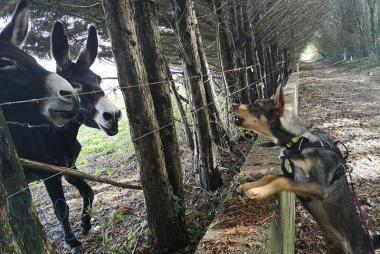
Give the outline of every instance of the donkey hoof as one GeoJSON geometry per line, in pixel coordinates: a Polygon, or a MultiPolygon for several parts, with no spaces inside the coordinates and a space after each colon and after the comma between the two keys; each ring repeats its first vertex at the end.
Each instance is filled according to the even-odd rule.
{"type": "Polygon", "coordinates": [[[82,235],[87,235],[92,227],[91,223],[89,222],[87,223],[81,223],[82,235]]]}
{"type": "Polygon", "coordinates": [[[84,253],[84,247],[83,249],[82,245],[78,245],[80,246],[77,246],[71,249],[71,254],[77,254],[84,253]]]}

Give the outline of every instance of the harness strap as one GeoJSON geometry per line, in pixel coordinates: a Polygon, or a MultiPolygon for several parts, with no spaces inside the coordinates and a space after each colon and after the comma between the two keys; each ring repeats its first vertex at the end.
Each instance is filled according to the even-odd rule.
{"type": "MultiPolygon", "coordinates": [[[[281,151],[280,158],[282,160],[281,165],[281,169],[284,175],[285,176],[294,179],[295,175],[295,170],[294,165],[290,162],[290,170],[289,172],[285,165],[287,159],[288,160],[295,155],[300,153],[304,149],[313,147],[326,149],[331,151],[337,153],[344,163],[348,157],[348,150],[346,146],[342,142],[338,140],[331,144],[324,141],[310,142],[307,138],[298,136],[293,138],[287,143],[285,148],[281,151]],[[342,153],[338,147],[339,143],[344,147],[346,151],[345,156],[342,155],[342,153]]],[[[337,171],[330,184],[331,184],[340,179],[345,173],[345,167],[343,167],[343,170],[337,171]]]]}
{"type": "Polygon", "coordinates": [[[359,198],[357,192],[355,184],[352,178],[351,171],[347,170],[346,161],[348,159],[349,153],[347,146],[339,140],[333,142],[333,145],[325,141],[311,142],[306,138],[298,136],[293,138],[287,143],[285,148],[281,151],[280,158],[282,160],[281,167],[284,176],[294,179],[295,177],[295,171],[294,166],[289,159],[295,155],[300,153],[303,149],[313,147],[317,147],[332,151],[338,154],[341,159],[340,163],[342,170],[337,170],[336,173],[329,184],[332,184],[343,177],[347,171],[348,172],[350,181],[351,189],[353,200],[358,211],[361,222],[363,229],[367,235],[371,248],[374,254],[375,250],[374,245],[371,237],[368,225],[366,216],[364,210],[361,206],[359,198]],[[286,160],[289,160],[290,164],[291,172],[288,171],[285,165],[286,160]],[[342,145],[345,150],[344,156],[338,146],[338,145],[342,145]]]}

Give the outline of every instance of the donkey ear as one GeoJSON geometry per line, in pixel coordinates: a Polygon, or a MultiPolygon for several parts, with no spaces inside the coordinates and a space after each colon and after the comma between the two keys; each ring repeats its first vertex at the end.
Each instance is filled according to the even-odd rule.
{"type": "Polygon", "coordinates": [[[98,40],[97,31],[95,27],[96,26],[91,25],[88,30],[88,36],[87,40],[86,45],[81,51],[79,55],[77,60],[77,64],[83,65],[87,67],[90,67],[94,62],[97,56],[98,50],[98,40]]]}
{"type": "Polygon", "coordinates": [[[279,85],[276,90],[276,92],[273,97],[274,103],[275,112],[279,115],[277,116],[282,116],[283,112],[284,114],[285,102],[283,88],[283,86],[281,85],[279,85]]]}
{"type": "Polygon", "coordinates": [[[29,10],[27,9],[28,5],[27,1],[25,0],[21,0],[17,6],[14,13],[11,21],[0,34],[0,40],[4,40],[10,42],[14,44],[20,48],[22,48],[23,45],[26,39],[28,34],[29,22],[29,10]]]}
{"type": "Polygon", "coordinates": [[[52,31],[51,40],[51,51],[54,58],[56,62],[57,66],[58,69],[63,70],[69,63],[70,65],[69,46],[67,37],[65,34],[64,28],[62,23],[57,21],[54,26],[52,31]]]}

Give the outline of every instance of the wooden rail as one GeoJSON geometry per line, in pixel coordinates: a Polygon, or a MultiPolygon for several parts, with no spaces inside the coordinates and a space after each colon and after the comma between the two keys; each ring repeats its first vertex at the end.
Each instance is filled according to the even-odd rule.
{"type": "Polygon", "coordinates": [[[108,179],[97,176],[92,175],[82,172],[78,170],[74,170],[69,168],[52,165],[34,161],[21,158],[19,158],[20,161],[24,168],[32,168],[34,169],[46,171],[54,173],[59,173],[66,174],[97,182],[104,183],[119,187],[130,189],[140,190],[143,188],[139,185],[134,185],[126,183],[122,183],[118,182],[108,179]]]}

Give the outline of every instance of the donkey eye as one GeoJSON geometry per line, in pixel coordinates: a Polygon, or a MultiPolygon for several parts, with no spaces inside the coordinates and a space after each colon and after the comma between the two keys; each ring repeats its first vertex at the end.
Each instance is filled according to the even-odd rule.
{"type": "Polygon", "coordinates": [[[71,83],[71,84],[74,89],[76,89],[77,92],[81,92],[83,88],[83,85],[82,84],[77,82],[75,82],[71,83]]]}
{"type": "Polygon", "coordinates": [[[16,62],[13,60],[6,58],[0,58],[0,70],[6,71],[9,70],[15,70],[17,67],[16,62]]]}

